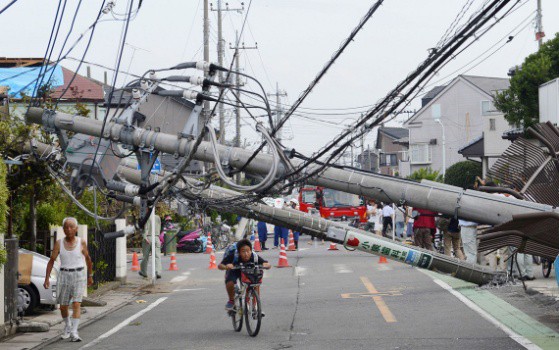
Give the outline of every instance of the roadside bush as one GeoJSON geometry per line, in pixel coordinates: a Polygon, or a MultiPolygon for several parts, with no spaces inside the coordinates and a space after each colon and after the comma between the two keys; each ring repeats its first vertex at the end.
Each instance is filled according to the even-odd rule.
{"type": "Polygon", "coordinates": [[[455,164],[448,168],[446,171],[444,182],[447,184],[460,187],[466,189],[474,184],[475,180],[477,176],[482,177],[482,165],[479,163],[471,161],[463,161],[455,164]]]}

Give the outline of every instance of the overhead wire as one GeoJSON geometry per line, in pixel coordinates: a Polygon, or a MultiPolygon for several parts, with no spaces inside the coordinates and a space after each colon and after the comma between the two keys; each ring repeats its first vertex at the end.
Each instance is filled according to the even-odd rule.
{"type": "MultiPolygon", "coordinates": [[[[406,106],[412,101],[408,99],[426,79],[430,79],[440,66],[467,40],[474,35],[479,39],[479,33],[475,33],[509,3],[509,1],[500,2],[499,0],[494,0],[491,5],[481,10],[477,16],[457,34],[441,48],[431,54],[420,66],[385,97],[377,107],[372,109],[369,113],[358,121],[353,129],[363,128],[350,138],[351,143],[372,127],[377,125],[387,117],[388,112],[396,110],[399,106],[407,100],[406,106]],[[400,97],[398,101],[392,102],[408,84],[413,84],[411,88],[400,97]],[[378,117],[369,124],[365,123],[375,115],[378,117]]],[[[324,147],[301,165],[291,176],[295,175],[300,172],[314,162],[348,136],[348,132],[345,131],[324,147]]],[[[345,142],[333,151],[325,163],[327,164],[349,144],[345,142]]],[[[296,180],[299,182],[316,175],[324,169],[324,165],[296,180]]],[[[496,23],[501,19],[497,18],[496,23]]]]}

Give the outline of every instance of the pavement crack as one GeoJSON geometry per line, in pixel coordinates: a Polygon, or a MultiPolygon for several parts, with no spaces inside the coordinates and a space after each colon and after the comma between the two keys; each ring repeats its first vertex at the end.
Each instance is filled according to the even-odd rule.
{"type": "MultiPolygon", "coordinates": [[[[293,334],[294,325],[298,310],[301,291],[301,275],[297,273],[297,288],[296,301],[295,308],[292,319],[290,327],[289,340],[290,342],[292,340],[293,334]]],[[[295,265],[296,270],[299,265],[299,260],[301,259],[298,255],[297,258],[295,265]]]]}

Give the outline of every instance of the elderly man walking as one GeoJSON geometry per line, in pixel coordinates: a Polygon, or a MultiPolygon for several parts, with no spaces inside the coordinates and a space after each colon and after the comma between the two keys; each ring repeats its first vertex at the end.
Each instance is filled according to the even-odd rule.
{"type": "Polygon", "coordinates": [[[57,301],[60,305],[61,315],[65,323],[64,331],[61,337],[64,339],[71,338],[72,343],[82,341],[78,333],[78,329],[81,313],[80,309],[83,295],[86,287],[86,271],[87,273],[87,285],[93,285],[92,272],[92,262],[89,255],[86,242],[76,236],[78,229],[78,223],[76,218],[68,217],[63,220],[63,229],[66,237],[56,241],[49,261],[47,265],[44,287],[48,289],[50,285],[49,277],[56,259],[60,255],[60,273],[58,278],[57,301]],[[71,301],[73,312],[71,320],[69,317],[69,307],[71,301]],[[87,265],[87,272],[85,269],[84,258],[87,265]]]}

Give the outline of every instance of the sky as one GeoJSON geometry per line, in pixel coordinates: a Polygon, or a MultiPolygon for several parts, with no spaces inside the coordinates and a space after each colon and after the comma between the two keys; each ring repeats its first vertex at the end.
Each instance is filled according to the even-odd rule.
{"type": "MultiPolygon", "coordinates": [[[[469,5],[463,21],[483,4],[485,0],[386,0],[306,99],[295,115],[291,117],[282,134],[284,144],[306,155],[311,155],[340,133],[402,80],[428,56],[428,49],[434,47],[462,9],[469,5]]],[[[225,43],[225,66],[229,65],[234,54],[229,45],[235,45],[235,33],[243,28],[241,40],[248,47],[258,47],[241,51],[241,66],[244,72],[258,79],[268,94],[276,93],[276,83],[286,95],[280,103],[290,106],[306,88],[367,12],[375,1],[351,0],[243,0],[228,0],[230,10],[244,7],[243,11],[225,11],[223,17],[223,32],[225,43]]],[[[140,75],[150,69],[166,68],[184,61],[201,60],[203,56],[203,0],[143,0],[141,8],[130,23],[119,69],[140,75]]],[[[521,0],[512,13],[465,51],[453,59],[431,81],[432,86],[446,83],[459,74],[505,77],[510,67],[521,63],[525,57],[537,50],[534,26],[536,0],[521,0]],[[512,34],[514,39],[504,45],[512,34]]],[[[0,37],[1,57],[44,57],[58,3],[54,0],[20,0],[0,16],[7,34],[0,37]]],[[[128,1],[117,0],[113,14],[104,15],[96,30],[86,61],[112,68],[117,66],[117,54],[124,22],[120,20],[127,9],[128,1]]],[[[102,1],[83,0],[66,48],[94,21],[102,1]]],[[[559,1],[542,0],[544,30],[547,40],[559,32],[559,1]]],[[[254,131],[255,123],[243,113],[241,138],[246,148],[256,148],[261,137],[254,131]]],[[[51,59],[55,60],[71,24],[78,0],[68,1],[60,36],[51,59]]],[[[210,60],[217,63],[217,16],[215,11],[210,11],[210,60]]],[[[104,71],[108,72],[109,81],[113,79],[113,71],[91,65],[93,78],[103,80],[104,71]]],[[[233,110],[228,110],[226,137],[231,138],[234,132],[233,110]]],[[[70,56],[80,59],[87,40],[82,40],[70,56]]],[[[401,114],[387,125],[398,126],[410,115],[401,114]]],[[[363,141],[373,149],[376,135],[374,130],[363,141]]],[[[120,72],[117,86],[133,79],[120,72]]],[[[77,67],[76,61],[65,60],[61,63],[72,70],[77,67]]],[[[420,99],[411,102],[408,111],[420,108],[420,99]]],[[[7,4],[9,0],[0,0],[0,10],[7,4]]],[[[256,90],[254,82],[244,87],[256,90]]],[[[213,9],[217,8],[217,0],[212,0],[213,9]]],[[[85,65],[79,73],[85,75],[85,65]]]]}

